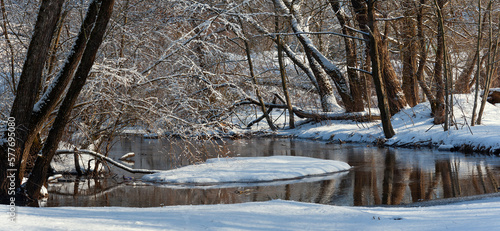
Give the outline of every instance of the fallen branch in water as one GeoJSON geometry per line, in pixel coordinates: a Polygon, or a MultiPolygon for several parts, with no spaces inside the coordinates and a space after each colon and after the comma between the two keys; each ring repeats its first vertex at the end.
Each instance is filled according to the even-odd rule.
{"type": "Polygon", "coordinates": [[[100,159],[101,161],[105,161],[112,164],[117,167],[129,172],[132,173],[150,174],[160,172],[160,170],[137,169],[133,169],[108,157],[96,152],[88,150],[57,150],[55,155],[82,153],[90,155],[100,159]]]}

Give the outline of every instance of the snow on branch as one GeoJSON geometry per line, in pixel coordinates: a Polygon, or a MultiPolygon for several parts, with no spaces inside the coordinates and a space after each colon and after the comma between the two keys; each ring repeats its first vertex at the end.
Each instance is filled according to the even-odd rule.
{"type": "Polygon", "coordinates": [[[331,32],[325,31],[327,32],[304,32],[286,33],[272,33],[256,36],[255,37],[265,36],[269,36],[269,35],[273,36],[280,35],[300,35],[304,34],[315,35],[329,34],[336,35],[349,38],[354,39],[365,41],[369,41],[365,39],[358,37],[346,35],[341,33],[331,32]]]}
{"type": "Polygon", "coordinates": [[[90,155],[95,157],[101,159],[101,161],[105,161],[114,165],[117,167],[122,169],[131,173],[135,173],[150,174],[159,172],[159,170],[138,169],[134,169],[129,167],[110,158],[99,153],[93,151],[87,150],[57,150],[55,155],[67,154],[82,153],[90,155]]]}

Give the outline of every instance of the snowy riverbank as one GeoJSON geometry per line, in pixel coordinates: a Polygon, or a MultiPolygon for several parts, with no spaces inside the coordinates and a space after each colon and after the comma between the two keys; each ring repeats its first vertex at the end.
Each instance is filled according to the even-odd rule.
{"type": "Polygon", "coordinates": [[[456,123],[449,131],[444,131],[442,125],[434,125],[429,103],[422,103],[412,108],[405,109],[393,116],[392,122],[396,135],[390,139],[385,141],[380,121],[370,122],[358,122],[335,120],[312,124],[303,125],[295,129],[281,131],[276,134],[281,135],[291,136],[308,139],[314,139],[332,142],[348,142],[379,143],[383,140],[385,145],[397,147],[420,147],[424,146],[462,151],[473,151],[487,153],[500,153],[500,112],[500,107],[487,103],[485,108],[482,125],[470,126],[470,119],[472,114],[473,100],[473,95],[454,95],[454,116],[456,123]]]}
{"type": "MultiPolygon", "coordinates": [[[[500,227],[500,221],[497,217],[500,213],[500,197],[485,199],[446,205],[422,207],[349,207],[324,205],[277,200],[273,201],[223,205],[179,206],[148,208],[102,207],[81,208],[71,207],[43,208],[18,208],[16,223],[7,222],[7,213],[0,213],[0,230],[154,230],[326,230],[446,230],[493,230],[500,227]]],[[[2,205],[4,212],[8,208],[2,205]]]]}

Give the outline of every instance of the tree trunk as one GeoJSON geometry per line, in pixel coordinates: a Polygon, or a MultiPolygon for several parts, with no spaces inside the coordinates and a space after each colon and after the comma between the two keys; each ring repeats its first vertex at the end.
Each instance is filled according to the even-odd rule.
{"type": "Polygon", "coordinates": [[[403,71],[402,76],[403,82],[402,89],[404,93],[407,103],[412,107],[418,104],[419,100],[419,95],[417,77],[417,59],[418,45],[416,37],[417,33],[416,26],[417,26],[415,22],[412,18],[416,13],[416,7],[413,0],[405,0],[401,3],[403,6],[405,11],[404,12],[405,20],[404,18],[402,27],[403,39],[403,43],[404,43],[402,52],[403,56],[403,71]]]}
{"type": "Polygon", "coordinates": [[[374,14],[374,0],[368,0],[368,8],[367,16],[369,29],[371,34],[370,39],[370,54],[372,62],[372,75],[376,89],[378,101],[378,105],[380,112],[383,128],[384,134],[387,139],[392,138],[395,134],[392,125],[390,117],[391,117],[389,105],[387,98],[384,82],[382,76],[381,68],[383,64],[381,65],[384,61],[380,58],[379,54],[378,43],[376,34],[378,33],[375,19],[374,14]]]}
{"type": "Polygon", "coordinates": [[[325,72],[312,56],[306,50],[306,57],[309,63],[309,65],[313,73],[318,84],[319,93],[320,97],[321,105],[323,112],[331,112],[335,110],[337,103],[334,94],[333,88],[325,72]]]}
{"type": "MultiPolygon", "coordinates": [[[[8,199],[8,184],[10,183],[7,177],[7,169],[14,167],[17,171],[15,183],[16,187],[19,187],[23,178],[28,155],[24,155],[24,150],[30,150],[31,143],[26,143],[26,140],[33,140],[34,136],[29,138],[30,132],[31,114],[39,92],[42,76],[43,69],[48,56],[51,40],[62,8],[63,0],[55,1],[42,1],[39,10],[37,20],[28,50],[16,92],[17,92],[11,111],[10,117],[15,119],[16,127],[15,132],[16,142],[14,155],[15,159],[15,166],[10,166],[7,160],[9,153],[8,148],[6,143],[3,144],[0,152],[0,201],[3,202],[8,199]]],[[[7,138],[7,133],[3,136],[7,138]]]]}
{"type": "MultiPolygon", "coordinates": [[[[34,106],[31,116],[31,123],[28,129],[29,133],[28,138],[25,142],[27,146],[31,146],[34,137],[36,137],[49,118],[50,115],[57,106],[60,101],[63,94],[72,78],[81,59],[88,40],[88,36],[90,33],[95,22],[98,10],[97,1],[92,1],[87,12],[85,19],[81,26],[80,31],[67,60],[61,70],[53,80],[50,86],[34,106]]],[[[30,155],[27,148],[23,153],[23,157],[30,158],[37,158],[35,157],[30,157],[30,155]]],[[[25,168],[25,165],[21,165],[22,168],[25,168]]]]}
{"type": "Polygon", "coordinates": [[[498,44],[500,32],[500,30],[496,37],[495,42],[493,42],[493,34],[491,12],[492,1],[490,0],[488,5],[489,25],[489,46],[488,51],[489,49],[487,61],[488,62],[487,67],[487,73],[485,82],[483,90],[482,98],[479,112],[477,118],[477,124],[482,124],[482,117],[486,103],[489,93],[493,75],[493,70],[495,70],[496,62],[497,45],[493,49],[493,44],[498,44]]]}
{"type": "Polygon", "coordinates": [[[66,95],[59,109],[51,129],[50,130],[46,141],[42,150],[42,155],[38,157],[31,175],[29,177],[26,187],[27,196],[31,199],[35,201],[39,199],[40,189],[47,179],[48,170],[53,157],[55,154],[65,129],[67,122],[69,121],[72,109],[86,81],[95,59],[99,47],[103,40],[106,29],[113,10],[114,0],[100,0],[101,3],[95,24],[90,35],[80,63],[66,95]]]}
{"type": "MultiPolygon", "coordinates": [[[[341,98],[344,103],[347,112],[353,112],[354,109],[349,106],[354,105],[352,97],[346,80],[338,67],[324,56],[316,47],[313,43],[308,36],[303,33],[304,31],[300,24],[300,12],[297,12],[299,7],[300,2],[292,2],[290,6],[285,5],[282,0],[273,0],[279,8],[287,14],[290,14],[289,18],[293,30],[296,34],[296,36],[300,43],[301,43],[305,53],[313,58],[330,78],[334,83],[341,98]]],[[[318,80],[318,85],[320,85],[320,80],[318,80]]]]}
{"type": "MultiPolygon", "coordinates": [[[[289,94],[287,83],[287,79],[285,67],[283,57],[283,49],[280,36],[278,35],[276,36],[277,44],[278,61],[279,67],[281,80],[282,82],[282,86],[286,102],[289,115],[289,126],[291,129],[295,128],[294,116],[293,109],[291,101],[289,94]]],[[[275,16],[275,28],[277,34],[280,30],[280,26],[279,17],[275,16]]],[[[276,8],[276,12],[278,11],[276,8]]]]}
{"type": "MultiPolygon", "coordinates": [[[[378,46],[380,59],[382,60],[381,63],[382,73],[389,105],[390,109],[391,116],[394,115],[403,109],[407,104],[406,100],[401,87],[401,84],[391,63],[390,56],[388,53],[388,47],[387,40],[380,42],[381,40],[379,37],[377,40],[381,46],[378,46]]],[[[373,35],[377,37],[377,34],[373,35]]]]}
{"type": "MultiPolygon", "coordinates": [[[[390,61],[390,57],[388,51],[387,41],[382,39],[378,29],[371,32],[373,35],[365,37],[367,40],[372,39],[368,37],[377,37],[374,39],[378,42],[377,46],[379,50],[377,54],[380,58],[380,64],[382,79],[384,83],[390,109],[391,116],[395,114],[405,107],[407,104],[398,79],[395,71],[390,61]]],[[[365,1],[357,0],[351,0],[352,5],[356,16],[356,19],[361,30],[367,32],[368,24],[368,10],[365,1]]],[[[367,50],[371,50],[371,42],[366,43],[367,50]]]]}
{"type": "MultiPolygon", "coordinates": [[[[434,124],[440,124],[444,123],[445,119],[445,84],[443,78],[443,63],[444,53],[443,34],[441,33],[442,29],[442,24],[438,22],[437,42],[436,55],[434,67],[434,72],[433,76],[436,87],[436,94],[434,106],[433,110],[434,120],[434,124]]],[[[444,2],[443,0],[439,0],[437,3],[439,8],[442,9],[444,2]]]]}
{"type": "Polygon", "coordinates": [[[352,98],[352,105],[348,105],[352,110],[357,112],[364,111],[363,96],[364,91],[362,82],[360,77],[358,71],[353,69],[358,67],[356,48],[356,44],[351,37],[354,37],[354,35],[347,27],[351,26],[349,17],[340,9],[340,5],[338,0],[328,0],[342,28],[342,33],[348,36],[344,37],[345,50],[346,54],[347,74],[349,81],[349,86],[352,98]]]}
{"type": "Polygon", "coordinates": [[[455,84],[455,88],[458,94],[466,94],[470,93],[471,86],[471,80],[473,72],[477,62],[478,56],[477,52],[474,52],[473,58],[471,59],[470,58],[470,53],[467,60],[471,60],[470,61],[467,62],[466,66],[459,76],[455,84]]]}
{"type": "MultiPolygon", "coordinates": [[[[264,101],[258,88],[257,81],[256,77],[254,73],[252,60],[251,58],[251,54],[250,47],[246,38],[243,38],[244,46],[249,67],[250,76],[251,76],[255,89],[255,93],[259,101],[259,103],[261,111],[265,117],[268,124],[268,125],[272,131],[277,130],[277,129],[270,117],[266,109],[264,101]]],[[[243,28],[243,25],[241,21],[240,20],[240,24],[243,28]]]]}
{"type": "Polygon", "coordinates": [[[427,55],[426,40],[425,36],[423,23],[424,19],[423,20],[424,12],[424,5],[426,4],[426,0],[420,0],[419,9],[417,16],[417,37],[419,41],[419,55],[420,53],[417,70],[416,77],[419,85],[427,99],[431,104],[431,108],[435,101],[435,98],[431,90],[427,84],[424,77],[424,71],[427,61],[427,55]]]}

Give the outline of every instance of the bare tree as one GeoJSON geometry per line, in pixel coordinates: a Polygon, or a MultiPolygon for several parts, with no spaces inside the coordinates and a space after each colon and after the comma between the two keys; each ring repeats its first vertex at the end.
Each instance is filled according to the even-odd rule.
{"type": "Polygon", "coordinates": [[[378,47],[379,39],[377,35],[378,31],[375,18],[375,0],[368,0],[367,9],[367,24],[370,34],[370,54],[372,62],[372,75],[375,85],[377,94],[378,102],[378,106],[380,110],[384,134],[387,139],[391,138],[395,135],[390,118],[390,107],[387,99],[386,88],[383,80],[382,73],[382,64],[385,60],[381,59],[379,53],[380,49],[378,47]]]}
{"type": "MultiPolygon", "coordinates": [[[[26,161],[30,154],[31,146],[39,131],[39,124],[46,123],[48,116],[43,114],[50,114],[51,110],[45,111],[45,107],[54,108],[59,98],[63,96],[64,89],[69,81],[60,81],[56,78],[44,96],[37,101],[42,77],[42,71],[48,56],[50,44],[54,34],[46,31],[55,32],[57,21],[61,12],[63,1],[43,1],[40,8],[32,39],[17,89],[18,93],[12,107],[11,118],[15,118],[17,127],[16,132],[17,141],[16,164],[6,162],[9,153],[6,143],[2,148],[1,163],[2,173],[7,172],[8,168],[16,167],[18,174],[16,184],[16,191],[23,192],[21,183],[26,170],[26,161]],[[53,98],[47,96],[55,91],[59,91],[53,98]],[[57,89],[53,87],[62,87],[63,89],[57,89]]],[[[71,66],[80,61],[79,68],[71,84],[84,86],[86,77],[91,68],[106,27],[107,21],[95,23],[96,12],[104,15],[109,19],[113,6],[114,1],[92,1],[89,6],[88,16],[82,25],[80,36],[75,42],[73,53],[68,58],[67,64],[71,66]],[[93,39],[86,38],[88,28],[92,28],[93,39]],[[84,46],[85,52],[81,48],[82,44],[90,44],[90,46],[84,46]],[[99,37],[93,34],[98,32],[102,34],[99,37]],[[80,51],[84,53],[78,58],[80,51]]],[[[46,179],[47,170],[53,155],[48,151],[42,152],[42,161],[35,164],[34,169],[28,182],[33,185],[26,194],[17,194],[20,203],[37,200],[40,187],[46,179]]],[[[50,141],[45,141],[44,150],[57,148],[61,135],[49,135],[50,141]]],[[[54,123],[60,126],[53,126],[53,130],[58,132],[64,130],[67,120],[58,115],[54,123]]],[[[2,201],[7,200],[8,196],[7,178],[2,178],[0,194],[2,201]]],[[[70,87],[73,91],[68,91],[65,101],[78,97],[81,88],[70,87]]],[[[73,104],[67,104],[66,108],[59,109],[59,113],[70,114],[73,104]]],[[[60,72],[64,73],[73,68],[65,67],[60,72]]]]}

